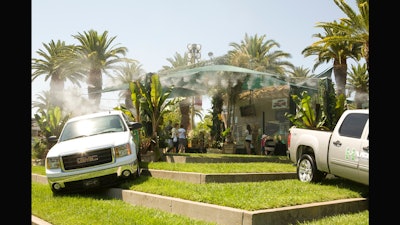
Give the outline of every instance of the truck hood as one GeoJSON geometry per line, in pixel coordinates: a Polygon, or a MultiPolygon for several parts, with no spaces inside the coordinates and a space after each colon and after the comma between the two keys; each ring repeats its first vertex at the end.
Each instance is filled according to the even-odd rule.
{"type": "Polygon", "coordinates": [[[54,157],[71,154],[72,153],[83,152],[87,150],[107,148],[124,144],[129,142],[129,140],[131,137],[129,132],[116,132],[110,133],[102,134],[74,139],[56,143],[50,150],[47,155],[47,157],[54,157]]]}

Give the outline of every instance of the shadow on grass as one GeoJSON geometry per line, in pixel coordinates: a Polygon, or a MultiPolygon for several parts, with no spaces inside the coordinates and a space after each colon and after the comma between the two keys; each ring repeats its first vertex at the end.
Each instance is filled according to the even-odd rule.
{"type": "Polygon", "coordinates": [[[327,178],[322,180],[319,184],[324,185],[335,186],[339,188],[349,189],[350,190],[358,193],[364,198],[368,198],[369,196],[369,186],[351,181],[349,180],[337,177],[333,177],[335,178],[327,178]]]}

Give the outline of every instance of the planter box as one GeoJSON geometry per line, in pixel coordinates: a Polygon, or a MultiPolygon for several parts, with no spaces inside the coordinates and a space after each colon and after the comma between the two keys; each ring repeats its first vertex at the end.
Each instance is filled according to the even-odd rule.
{"type": "Polygon", "coordinates": [[[236,144],[232,143],[224,143],[222,150],[222,153],[229,154],[235,154],[236,152],[236,144]]]}
{"type": "Polygon", "coordinates": [[[141,154],[141,161],[144,162],[153,162],[157,160],[155,160],[156,158],[155,153],[153,151],[149,151],[144,154],[141,154]]]}
{"type": "Polygon", "coordinates": [[[221,150],[217,148],[207,148],[207,153],[214,153],[218,154],[222,153],[222,150],[221,150]]]}

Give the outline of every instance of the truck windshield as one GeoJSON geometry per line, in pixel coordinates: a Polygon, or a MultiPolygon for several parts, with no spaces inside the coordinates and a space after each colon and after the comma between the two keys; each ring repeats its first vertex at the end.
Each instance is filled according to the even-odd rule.
{"type": "Polygon", "coordinates": [[[116,115],[108,115],[110,116],[105,116],[86,119],[70,122],[66,123],[63,131],[60,136],[60,142],[72,139],[100,134],[102,133],[126,131],[126,128],[122,122],[120,116],[116,115]]]}

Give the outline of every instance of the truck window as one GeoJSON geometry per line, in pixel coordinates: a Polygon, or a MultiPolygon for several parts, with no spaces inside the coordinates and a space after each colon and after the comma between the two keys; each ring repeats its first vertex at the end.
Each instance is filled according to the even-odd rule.
{"type": "Polygon", "coordinates": [[[347,115],[339,129],[339,134],[342,136],[350,137],[355,138],[360,138],[362,134],[365,125],[369,118],[369,114],[356,113],[352,113],[352,114],[347,115]]]}

